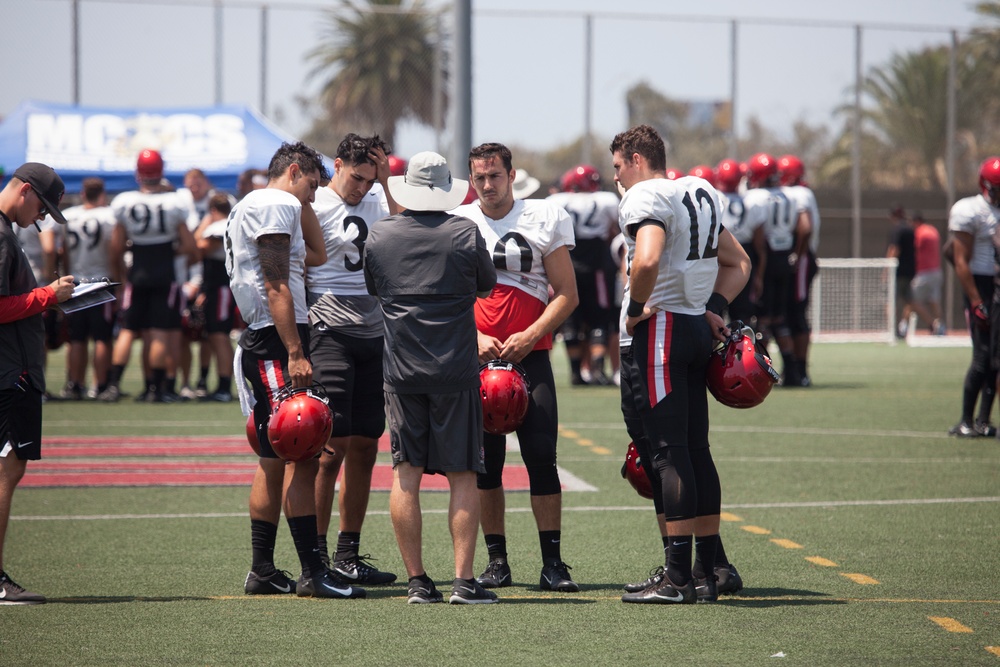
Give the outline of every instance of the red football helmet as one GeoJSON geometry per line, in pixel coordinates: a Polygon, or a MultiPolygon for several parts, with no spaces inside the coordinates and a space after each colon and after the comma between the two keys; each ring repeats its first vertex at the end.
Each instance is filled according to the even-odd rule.
{"type": "Polygon", "coordinates": [[[747,162],[747,174],[748,184],[750,188],[765,187],[778,184],[778,168],[777,160],[769,154],[765,153],[757,153],[750,158],[747,162]]]}
{"type": "Polygon", "coordinates": [[[560,184],[563,192],[595,192],[601,188],[601,177],[597,169],[590,165],[583,164],[575,167],[565,172],[561,178],[560,184]]]}
{"type": "Polygon", "coordinates": [[[759,405],[766,397],[779,378],[779,374],[772,366],[771,360],[763,350],[758,350],[755,343],[756,336],[752,329],[738,321],[730,324],[731,334],[721,348],[712,353],[706,375],[707,388],[717,400],[725,405],[735,408],[749,408],[759,405]]]}
{"type": "Polygon", "coordinates": [[[981,165],[979,173],[979,184],[984,197],[994,206],[1000,206],[1000,157],[995,156],[986,159],[981,165]]]}
{"type": "Polygon", "coordinates": [[[679,169],[675,168],[667,168],[665,171],[666,178],[671,180],[675,180],[685,175],[683,171],[679,169]]]}
{"type": "Polygon", "coordinates": [[[737,191],[741,180],[743,176],[739,162],[733,159],[724,159],[717,164],[716,171],[717,187],[724,192],[728,193],[737,191]]]}
{"type": "Polygon", "coordinates": [[[800,159],[796,156],[789,154],[783,156],[778,159],[778,167],[780,175],[780,185],[799,185],[804,176],[804,166],[800,159]]]}
{"type": "Polygon", "coordinates": [[[256,426],[253,412],[248,417],[246,425],[246,434],[249,444],[258,457],[261,454],[258,436],[256,430],[256,426]]]}
{"type": "Polygon", "coordinates": [[[622,475],[631,485],[642,498],[653,499],[652,485],[647,474],[644,469],[637,449],[634,442],[630,442],[627,451],[626,458],[621,470],[622,475]]]}
{"type": "Polygon", "coordinates": [[[692,168],[688,173],[688,175],[701,178],[709,182],[714,188],[716,185],[716,177],[714,171],[710,165],[699,165],[692,168]]]}
{"type": "Polygon", "coordinates": [[[146,149],[141,152],[138,157],[136,170],[139,178],[143,180],[157,180],[162,178],[164,170],[164,162],[160,153],[156,150],[146,149]]]}
{"type": "Polygon", "coordinates": [[[484,430],[492,434],[503,435],[513,432],[521,425],[527,412],[529,400],[528,389],[528,381],[522,369],[515,364],[495,358],[480,369],[481,397],[483,412],[484,430]]]}
{"type": "Polygon", "coordinates": [[[281,458],[290,461],[299,461],[311,458],[318,454],[329,439],[332,429],[333,421],[326,397],[315,394],[311,388],[301,387],[293,389],[285,388],[278,395],[279,402],[269,420],[268,427],[268,435],[272,449],[281,458]]]}
{"type": "Polygon", "coordinates": [[[462,202],[463,205],[472,203],[478,200],[478,195],[475,189],[470,182],[466,195],[462,202]]]}
{"type": "Polygon", "coordinates": [[[407,165],[407,161],[404,159],[392,154],[387,157],[388,159],[391,176],[404,176],[407,165]]]}

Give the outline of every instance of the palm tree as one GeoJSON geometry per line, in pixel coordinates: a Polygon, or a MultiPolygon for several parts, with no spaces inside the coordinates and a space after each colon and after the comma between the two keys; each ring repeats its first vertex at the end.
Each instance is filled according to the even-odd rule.
{"type": "Polygon", "coordinates": [[[413,119],[429,124],[435,123],[434,91],[440,87],[442,113],[446,106],[444,71],[437,78],[435,70],[444,59],[438,57],[438,47],[444,37],[438,33],[435,15],[425,9],[422,0],[414,0],[405,8],[402,0],[343,0],[338,7],[325,10],[322,42],[306,56],[314,65],[309,77],[325,77],[319,100],[323,113],[314,123],[311,135],[321,149],[330,141],[336,142],[347,131],[378,134],[392,146],[398,125],[403,119],[413,119]]]}

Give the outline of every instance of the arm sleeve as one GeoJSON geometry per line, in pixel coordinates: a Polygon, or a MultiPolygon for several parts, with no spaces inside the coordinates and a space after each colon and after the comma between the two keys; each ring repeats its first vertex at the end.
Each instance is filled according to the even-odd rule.
{"type": "Polygon", "coordinates": [[[48,286],[36,288],[30,292],[24,294],[8,296],[0,296],[0,323],[8,323],[26,318],[42,312],[48,307],[57,303],[57,298],[54,290],[48,286]]]}

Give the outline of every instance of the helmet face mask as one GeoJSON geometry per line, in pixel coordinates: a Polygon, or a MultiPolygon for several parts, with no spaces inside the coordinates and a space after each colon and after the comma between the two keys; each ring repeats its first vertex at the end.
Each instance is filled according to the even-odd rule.
{"type": "Polygon", "coordinates": [[[630,442],[627,451],[626,458],[621,470],[622,477],[626,479],[641,497],[648,499],[653,499],[653,494],[652,485],[642,463],[641,458],[634,442],[630,442]]]}
{"type": "Polygon", "coordinates": [[[529,400],[528,380],[524,372],[518,365],[495,358],[480,368],[480,390],[483,412],[483,425],[486,432],[497,435],[505,435],[515,431],[522,424],[527,412],[529,400]]]}
{"type": "Polygon", "coordinates": [[[332,431],[333,421],[326,397],[315,393],[313,388],[303,387],[291,389],[286,387],[277,394],[278,403],[268,422],[268,437],[272,448],[279,457],[288,461],[300,461],[316,457],[328,440],[332,431]]]}
{"type": "Polygon", "coordinates": [[[751,328],[738,321],[730,325],[732,333],[720,349],[712,353],[706,374],[706,384],[711,394],[721,403],[730,407],[743,409],[754,407],[762,403],[778,380],[779,376],[766,353],[756,348],[756,335],[751,328]]]}

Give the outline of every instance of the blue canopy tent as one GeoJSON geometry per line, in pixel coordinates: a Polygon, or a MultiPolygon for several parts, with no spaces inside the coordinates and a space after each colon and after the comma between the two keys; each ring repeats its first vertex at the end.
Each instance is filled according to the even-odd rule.
{"type": "MultiPolygon", "coordinates": [[[[104,179],[109,193],[134,189],[136,160],[140,151],[147,148],[159,150],[163,156],[166,168],[165,176],[177,187],[182,186],[184,172],[192,168],[202,169],[214,186],[223,190],[234,191],[238,174],[249,168],[266,169],[274,152],[283,141],[294,141],[251,107],[240,105],[173,108],[127,108],[89,107],[33,101],[24,101],[0,123],[0,166],[8,176],[24,162],[41,162],[52,166],[62,178],[69,193],[79,192],[83,177],[98,176],[104,179]]],[[[332,162],[327,157],[327,167],[332,170],[332,162]]]]}

